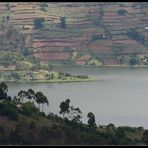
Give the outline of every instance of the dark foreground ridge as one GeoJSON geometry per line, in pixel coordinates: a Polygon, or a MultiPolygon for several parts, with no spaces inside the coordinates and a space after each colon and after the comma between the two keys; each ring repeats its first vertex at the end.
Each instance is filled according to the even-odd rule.
{"type": "Polygon", "coordinates": [[[81,118],[82,120],[82,113],[80,109],[76,107],[70,105],[70,99],[67,99],[59,104],[59,113],[63,116],[61,117],[53,113],[45,114],[44,111],[44,104],[50,105],[46,96],[41,92],[35,92],[30,88],[26,91],[21,90],[14,98],[7,96],[8,87],[3,81],[0,85],[0,144],[3,145],[144,145],[148,144],[148,130],[143,129],[143,127],[131,127],[127,126],[121,127],[116,127],[111,123],[107,125],[101,125],[97,126],[95,122],[95,115],[91,112],[87,113],[88,120],[87,124],[82,123],[81,118]]]}

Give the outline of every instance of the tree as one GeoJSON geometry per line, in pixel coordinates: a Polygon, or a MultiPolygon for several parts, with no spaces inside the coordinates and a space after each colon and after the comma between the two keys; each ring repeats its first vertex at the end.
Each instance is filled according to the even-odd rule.
{"type": "Polygon", "coordinates": [[[89,129],[95,130],[97,126],[96,127],[95,119],[95,115],[91,112],[90,111],[87,115],[88,119],[89,117],[88,121],[88,125],[89,129]]]}
{"type": "Polygon", "coordinates": [[[44,104],[47,104],[49,107],[49,103],[48,100],[46,96],[43,96],[42,101],[42,113],[44,110],[44,104]]]}
{"type": "Polygon", "coordinates": [[[129,36],[129,37],[141,43],[142,44],[146,43],[145,42],[145,36],[141,33],[140,33],[134,28],[130,29],[125,33],[129,36]]]}
{"type": "Polygon", "coordinates": [[[46,11],[46,9],[48,6],[49,5],[45,2],[39,2],[38,4],[40,8],[42,11],[46,11]]]}
{"type": "Polygon", "coordinates": [[[79,121],[80,123],[80,119],[82,118],[82,113],[80,109],[78,108],[76,108],[72,106],[70,106],[69,114],[69,118],[70,120],[78,123],[79,121]]]}
{"type": "Polygon", "coordinates": [[[67,27],[66,24],[66,18],[64,17],[60,17],[61,23],[61,28],[64,29],[67,27]]]}
{"type": "Polygon", "coordinates": [[[65,113],[69,113],[69,109],[70,105],[69,107],[70,99],[66,99],[66,101],[61,102],[60,106],[60,110],[61,109],[59,113],[62,114],[63,114],[63,120],[65,117],[65,113]]]}
{"type": "Polygon", "coordinates": [[[118,15],[126,15],[127,11],[123,9],[120,9],[117,11],[118,15]]]}
{"type": "Polygon", "coordinates": [[[34,90],[30,88],[29,90],[28,88],[27,94],[27,98],[31,100],[31,99],[35,99],[35,94],[34,90]]]}
{"type": "Polygon", "coordinates": [[[18,95],[19,99],[23,100],[22,101],[22,104],[25,97],[27,97],[27,92],[22,90],[20,91],[19,91],[18,95]]]}
{"type": "Polygon", "coordinates": [[[137,55],[130,55],[129,59],[129,63],[130,65],[134,65],[139,64],[139,60],[137,55]]]}
{"type": "Polygon", "coordinates": [[[39,29],[44,28],[44,20],[45,22],[44,18],[35,18],[33,22],[34,24],[34,29],[39,29]]]}
{"type": "Polygon", "coordinates": [[[8,88],[5,82],[1,82],[0,85],[0,100],[6,100],[7,98],[7,94],[8,88]]]}
{"type": "Polygon", "coordinates": [[[8,87],[5,82],[1,82],[0,85],[1,90],[2,89],[4,93],[7,93],[8,89],[8,87]]]}
{"type": "Polygon", "coordinates": [[[40,108],[40,104],[43,104],[42,108],[42,112],[43,110],[44,104],[46,103],[48,106],[49,104],[47,97],[41,92],[37,92],[35,95],[36,102],[39,104],[39,110],[40,108]]]}
{"type": "Polygon", "coordinates": [[[20,78],[19,74],[16,72],[11,72],[12,77],[16,79],[17,80],[21,79],[20,78]]]}

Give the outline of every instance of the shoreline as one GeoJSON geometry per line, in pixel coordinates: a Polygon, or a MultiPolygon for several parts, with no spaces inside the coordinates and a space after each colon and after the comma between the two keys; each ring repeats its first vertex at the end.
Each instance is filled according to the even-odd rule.
{"type": "Polygon", "coordinates": [[[96,78],[90,78],[88,79],[84,80],[86,79],[78,80],[42,80],[28,81],[22,81],[24,80],[16,81],[4,81],[7,83],[65,83],[78,82],[94,82],[100,80],[96,78]]]}

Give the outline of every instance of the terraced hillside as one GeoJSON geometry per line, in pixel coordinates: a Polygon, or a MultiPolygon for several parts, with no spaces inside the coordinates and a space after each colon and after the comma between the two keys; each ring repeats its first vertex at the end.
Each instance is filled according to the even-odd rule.
{"type": "MultiPolygon", "coordinates": [[[[27,36],[27,44],[25,44],[26,47],[35,58],[44,63],[57,63],[81,65],[93,65],[100,64],[106,65],[129,64],[130,61],[132,65],[133,64],[148,64],[148,12],[148,8],[146,3],[135,2],[131,3],[127,2],[122,3],[120,2],[111,2],[105,3],[99,2],[94,3],[88,2],[78,3],[74,2],[64,3],[53,3],[26,2],[22,2],[16,3],[12,2],[10,3],[0,3],[0,18],[1,24],[8,23],[12,24],[16,28],[23,34],[27,36]],[[35,23],[35,21],[38,17],[38,22],[35,23]],[[35,27],[36,24],[39,27],[35,27]]],[[[3,33],[1,29],[0,33],[3,33]]]]}

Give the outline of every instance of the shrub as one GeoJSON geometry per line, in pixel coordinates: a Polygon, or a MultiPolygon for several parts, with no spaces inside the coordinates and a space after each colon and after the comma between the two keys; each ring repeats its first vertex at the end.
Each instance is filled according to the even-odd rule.
{"type": "Polygon", "coordinates": [[[0,144],[4,144],[6,139],[5,135],[5,131],[4,127],[0,126],[0,144]]]}
{"type": "Polygon", "coordinates": [[[61,28],[65,29],[67,27],[66,24],[66,18],[64,17],[62,17],[60,18],[61,22],[61,28]]]}
{"type": "Polygon", "coordinates": [[[44,28],[44,20],[45,22],[44,18],[36,18],[35,20],[34,18],[33,24],[34,22],[34,27],[35,29],[39,29],[44,28]]]}
{"type": "Polygon", "coordinates": [[[33,121],[32,121],[29,126],[30,128],[31,129],[37,128],[36,127],[36,123],[33,121]]]}
{"type": "Polygon", "coordinates": [[[18,115],[17,108],[15,104],[9,101],[5,102],[1,102],[0,105],[0,115],[5,115],[9,117],[11,118],[9,119],[16,120],[18,119],[18,115]]]}
{"type": "Polygon", "coordinates": [[[118,15],[126,15],[127,11],[123,9],[120,9],[117,11],[118,15]]]}
{"type": "Polygon", "coordinates": [[[22,113],[25,115],[35,118],[37,118],[37,117],[39,114],[39,109],[33,104],[35,103],[27,102],[23,104],[22,103],[21,112],[22,113]]]}

